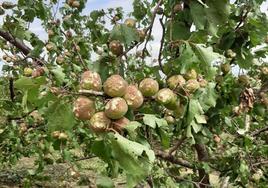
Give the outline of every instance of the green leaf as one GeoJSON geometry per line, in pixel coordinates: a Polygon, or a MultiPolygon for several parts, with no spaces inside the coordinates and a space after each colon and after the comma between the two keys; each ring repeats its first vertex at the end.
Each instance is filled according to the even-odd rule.
{"type": "Polygon", "coordinates": [[[198,100],[194,99],[192,99],[189,101],[189,105],[186,119],[186,123],[187,125],[191,124],[191,123],[194,119],[196,115],[204,114],[203,113],[203,111],[201,106],[198,100]]]}
{"type": "Polygon", "coordinates": [[[135,121],[131,121],[130,123],[126,125],[125,129],[127,130],[129,136],[133,139],[135,139],[137,137],[137,133],[136,129],[137,129],[142,126],[139,122],[135,121]]]}
{"type": "Polygon", "coordinates": [[[203,110],[206,111],[210,108],[213,107],[215,107],[217,98],[218,98],[218,96],[215,90],[215,88],[216,84],[211,82],[209,83],[208,83],[207,87],[201,90],[201,94],[199,95],[198,96],[199,101],[201,106],[202,106],[203,110]]]}
{"type": "Polygon", "coordinates": [[[48,121],[47,125],[50,132],[57,130],[69,130],[73,127],[75,123],[75,119],[74,115],[72,111],[72,105],[63,100],[59,100],[55,102],[51,104],[50,104],[47,110],[46,116],[48,121]]]}
{"type": "Polygon", "coordinates": [[[63,68],[61,67],[57,67],[52,70],[51,71],[54,75],[56,79],[58,85],[61,85],[65,80],[65,76],[66,76],[64,72],[63,73],[63,68]]]}
{"type": "Polygon", "coordinates": [[[120,25],[115,25],[112,31],[111,32],[111,36],[110,36],[112,40],[118,40],[122,42],[123,43],[128,46],[134,41],[139,41],[139,36],[136,30],[123,24],[118,24],[120,25]]]}
{"type": "Polygon", "coordinates": [[[143,120],[144,124],[149,126],[154,129],[155,127],[156,129],[156,116],[151,114],[145,114],[143,118],[143,120]]]}
{"type": "Polygon", "coordinates": [[[114,183],[111,178],[102,176],[100,178],[99,176],[96,180],[96,182],[97,188],[113,188],[115,187],[114,183]]]}
{"type": "Polygon", "coordinates": [[[140,144],[136,142],[131,141],[125,138],[119,134],[111,134],[113,133],[109,134],[109,138],[111,142],[112,152],[112,154],[115,160],[117,160],[121,168],[125,170],[128,178],[128,187],[132,187],[140,181],[150,174],[155,157],[154,152],[145,146],[140,144]]]}
{"type": "Polygon", "coordinates": [[[203,30],[205,27],[207,20],[206,16],[203,15],[205,15],[205,11],[204,6],[199,3],[195,1],[190,1],[190,9],[191,15],[193,19],[195,25],[197,29],[203,30]]]}

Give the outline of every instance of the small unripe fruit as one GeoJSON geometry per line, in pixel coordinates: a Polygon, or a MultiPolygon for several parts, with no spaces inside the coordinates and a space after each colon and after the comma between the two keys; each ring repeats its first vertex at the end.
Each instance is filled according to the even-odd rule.
{"type": "Polygon", "coordinates": [[[98,113],[94,114],[90,120],[90,127],[94,132],[98,133],[105,132],[108,127],[110,126],[111,122],[111,120],[106,116],[104,112],[96,112],[98,113]]]}
{"type": "Polygon", "coordinates": [[[221,66],[221,71],[225,74],[227,74],[231,69],[231,67],[229,63],[224,63],[226,64],[221,64],[220,68],[221,66]]]}
{"type": "Polygon", "coordinates": [[[167,88],[162,88],[164,89],[159,90],[156,96],[156,100],[160,103],[162,104],[169,109],[173,109],[171,108],[175,107],[177,99],[177,95],[171,90],[167,88]]]}
{"type": "Polygon", "coordinates": [[[206,80],[202,78],[203,79],[199,79],[198,81],[200,85],[200,87],[204,88],[205,87],[206,87],[208,83],[207,80],[206,80]]]}
{"type": "Polygon", "coordinates": [[[125,99],[127,103],[130,108],[135,109],[139,108],[143,103],[144,98],[143,97],[142,93],[139,91],[137,87],[133,85],[129,85],[126,90],[126,92],[124,96],[124,100],[125,99]]]}
{"type": "Polygon", "coordinates": [[[102,81],[100,76],[97,72],[87,71],[83,73],[81,77],[80,85],[82,89],[92,90],[96,91],[100,91],[102,88],[102,81]]]}
{"type": "Polygon", "coordinates": [[[267,75],[268,75],[268,67],[262,67],[261,70],[262,74],[267,75]]]}
{"type": "Polygon", "coordinates": [[[173,9],[174,13],[177,13],[183,11],[183,5],[180,3],[179,3],[175,5],[173,9]]]}
{"type": "Polygon", "coordinates": [[[61,140],[67,140],[68,139],[68,135],[65,133],[62,132],[60,133],[58,138],[61,140]]]}
{"type": "Polygon", "coordinates": [[[73,4],[72,2],[71,7],[75,8],[79,8],[80,6],[80,2],[78,1],[73,1],[73,4]]]}
{"type": "Polygon", "coordinates": [[[185,74],[185,79],[188,80],[193,79],[197,79],[197,72],[193,69],[192,69],[185,74]]]}
{"type": "Polygon", "coordinates": [[[138,30],[138,33],[140,41],[144,41],[146,36],[146,34],[144,30],[138,30]]]}
{"type": "Polygon", "coordinates": [[[45,73],[45,70],[41,67],[37,67],[34,71],[33,69],[32,76],[34,78],[41,76],[45,73]]]}
{"type": "Polygon", "coordinates": [[[25,69],[24,67],[24,75],[28,77],[32,75],[33,69],[31,68],[26,67],[25,69]]]}
{"type": "Polygon", "coordinates": [[[119,56],[123,54],[123,46],[120,41],[114,40],[110,42],[109,47],[110,50],[114,55],[119,56]]]}
{"type": "Polygon", "coordinates": [[[5,9],[11,9],[17,6],[16,5],[16,4],[11,3],[13,2],[8,1],[4,1],[2,4],[2,7],[5,9]]]}
{"type": "Polygon", "coordinates": [[[54,31],[50,29],[47,31],[49,37],[52,37],[54,35],[54,31]]]}
{"type": "Polygon", "coordinates": [[[200,88],[200,86],[199,82],[195,79],[190,79],[192,80],[188,80],[185,85],[185,89],[189,92],[192,93],[196,91],[196,90],[200,88]]]}
{"type": "Polygon", "coordinates": [[[60,131],[53,131],[51,135],[53,138],[58,139],[60,134],[60,131]]]}
{"type": "Polygon", "coordinates": [[[51,51],[55,49],[55,45],[52,43],[47,43],[46,46],[47,51],[51,51]]]}
{"type": "Polygon", "coordinates": [[[115,97],[120,97],[124,95],[125,95],[128,83],[119,75],[112,75],[105,81],[103,87],[104,91],[108,96],[115,97]]]}
{"type": "Polygon", "coordinates": [[[127,18],[124,23],[126,25],[130,27],[135,28],[136,24],[136,20],[132,18],[127,18]]]}
{"type": "Polygon", "coordinates": [[[169,115],[170,116],[165,116],[164,118],[167,122],[169,124],[174,124],[175,122],[175,118],[174,117],[169,115]]]}
{"type": "Polygon", "coordinates": [[[247,75],[240,75],[238,78],[238,82],[244,85],[248,85],[250,83],[249,78],[247,75]]]}
{"type": "Polygon", "coordinates": [[[56,59],[56,63],[59,65],[63,64],[64,62],[64,57],[60,55],[60,57],[59,55],[56,59]]]}
{"type": "Polygon", "coordinates": [[[141,91],[144,96],[149,97],[153,96],[157,93],[159,89],[159,85],[157,81],[153,79],[149,78],[146,78],[142,80],[139,85],[139,90],[141,91]]]}
{"type": "Polygon", "coordinates": [[[227,57],[232,59],[236,57],[236,53],[234,52],[230,49],[229,48],[226,52],[226,55],[227,57]]]}
{"type": "Polygon", "coordinates": [[[182,77],[184,76],[178,75],[175,75],[171,76],[169,79],[168,77],[167,83],[169,88],[173,90],[177,88],[179,88],[185,84],[186,82],[184,78],[182,77]]]}
{"type": "Polygon", "coordinates": [[[105,113],[108,118],[115,119],[119,119],[123,117],[127,112],[128,110],[128,106],[126,102],[123,98],[117,97],[116,98],[112,98],[105,106],[105,113]]]}
{"type": "Polygon", "coordinates": [[[90,120],[90,119],[93,115],[95,112],[95,102],[90,99],[86,97],[82,96],[80,96],[74,103],[73,111],[75,116],[79,119],[82,120],[90,120]]]}
{"type": "Polygon", "coordinates": [[[128,119],[124,117],[121,118],[117,120],[112,122],[112,126],[115,131],[116,129],[116,131],[121,133],[126,126],[127,125],[130,123],[129,119],[128,119]]]}
{"type": "Polygon", "coordinates": [[[222,140],[221,139],[218,135],[214,134],[216,135],[213,135],[213,140],[217,143],[218,143],[222,140]]]}

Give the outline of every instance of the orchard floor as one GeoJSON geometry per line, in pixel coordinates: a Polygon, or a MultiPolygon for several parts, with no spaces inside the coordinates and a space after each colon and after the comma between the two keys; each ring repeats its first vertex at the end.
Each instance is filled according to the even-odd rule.
{"type": "MultiPolygon", "coordinates": [[[[96,181],[98,177],[94,170],[99,169],[100,171],[101,165],[104,169],[104,163],[96,158],[90,158],[92,159],[84,160],[78,162],[81,166],[79,174],[71,175],[70,168],[68,164],[64,163],[49,165],[47,165],[44,171],[38,179],[41,180],[35,180],[30,187],[37,188],[41,187],[48,188],[55,188],[66,187],[71,188],[75,187],[80,188],[86,188],[90,187],[95,188],[96,186],[96,181]]],[[[28,170],[34,170],[34,158],[22,158],[15,166],[10,169],[0,169],[0,188],[17,188],[22,187],[28,170]]],[[[115,185],[116,187],[121,188],[125,187],[126,183],[127,182],[121,177],[114,179],[115,185]]]]}

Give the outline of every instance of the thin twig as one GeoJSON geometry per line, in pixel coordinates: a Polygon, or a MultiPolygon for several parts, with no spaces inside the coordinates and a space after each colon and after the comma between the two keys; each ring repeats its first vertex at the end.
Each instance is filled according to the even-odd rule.
{"type": "Polygon", "coordinates": [[[267,126],[263,128],[255,131],[253,132],[252,132],[251,136],[255,137],[256,136],[263,132],[268,131],[268,126],[267,126]]]}
{"type": "Polygon", "coordinates": [[[172,155],[173,153],[174,152],[179,148],[186,139],[186,137],[182,137],[184,138],[179,139],[175,145],[169,149],[169,154],[172,155]]]}
{"type": "Polygon", "coordinates": [[[159,20],[162,27],[162,37],[160,43],[160,47],[159,51],[158,60],[159,66],[162,72],[165,74],[162,63],[162,56],[161,58],[162,54],[162,52],[165,36],[165,27],[163,21],[164,14],[159,20]]]}

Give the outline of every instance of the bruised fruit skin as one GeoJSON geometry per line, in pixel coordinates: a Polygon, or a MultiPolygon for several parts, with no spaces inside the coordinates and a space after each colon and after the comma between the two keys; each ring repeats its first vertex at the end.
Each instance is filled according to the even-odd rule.
{"type": "Polygon", "coordinates": [[[136,20],[132,18],[127,18],[124,22],[124,24],[128,26],[129,27],[135,28],[136,26],[136,20]]]}
{"type": "Polygon", "coordinates": [[[81,77],[80,85],[82,89],[92,90],[96,91],[100,91],[102,88],[102,81],[100,76],[97,72],[87,71],[83,73],[81,77]]]}
{"type": "Polygon", "coordinates": [[[178,75],[175,75],[171,76],[169,79],[168,77],[167,83],[169,88],[173,90],[174,89],[179,88],[185,84],[186,82],[184,78],[182,77],[184,76],[178,75]]]}
{"type": "Polygon", "coordinates": [[[192,69],[185,74],[185,79],[188,80],[193,79],[197,79],[197,72],[193,69],[192,69]]]}
{"type": "Polygon", "coordinates": [[[90,99],[86,97],[82,96],[78,98],[77,98],[75,102],[74,103],[73,111],[75,116],[79,119],[82,120],[90,120],[90,119],[93,115],[95,112],[95,102],[90,99]]]}
{"type": "Polygon", "coordinates": [[[167,88],[162,88],[164,89],[159,90],[156,96],[156,100],[160,103],[162,104],[169,109],[172,109],[172,107],[175,107],[177,101],[177,97],[175,93],[171,90],[167,88]]]}
{"type": "Polygon", "coordinates": [[[116,97],[112,99],[105,105],[105,113],[108,118],[113,119],[119,119],[123,117],[127,112],[128,110],[128,106],[126,102],[123,98],[119,97],[116,97]]]}
{"type": "Polygon", "coordinates": [[[200,86],[199,82],[195,79],[191,79],[187,81],[185,85],[185,89],[189,92],[192,93],[196,91],[196,90],[200,88],[200,86]]]}
{"type": "Polygon", "coordinates": [[[224,63],[226,64],[221,64],[221,71],[225,74],[227,74],[229,71],[230,73],[231,67],[229,63],[224,63]]]}
{"type": "Polygon", "coordinates": [[[111,120],[106,116],[104,112],[98,112],[94,114],[90,120],[90,127],[94,132],[98,133],[105,132],[108,127],[110,126],[111,122],[111,120]]]}
{"type": "Polygon", "coordinates": [[[119,56],[123,54],[123,45],[119,42],[121,41],[114,40],[110,42],[109,47],[109,48],[114,55],[119,56]]]}
{"type": "Polygon", "coordinates": [[[113,97],[120,97],[124,95],[125,95],[128,84],[127,83],[120,75],[112,75],[105,81],[103,87],[104,91],[108,96],[113,97]]]}
{"type": "Polygon", "coordinates": [[[126,126],[127,125],[130,123],[130,120],[125,117],[123,117],[119,119],[112,122],[112,126],[114,130],[116,130],[118,132],[122,132],[123,130],[126,126]]]}
{"type": "Polygon", "coordinates": [[[142,106],[143,102],[144,99],[142,94],[138,89],[137,87],[133,85],[129,85],[126,90],[126,92],[124,96],[124,98],[126,101],[129,107],[133,109],[136,109],[142,106]]]}
{"type": "Polygon", "coordinates": [[[145,78],[145,79],[141,81],[139,85],[139,89],[144,96],[149,97],[153,96],[157,93],[159,89],[159,85],[157,81],[153,79],[149,78],[145,78]]]}

